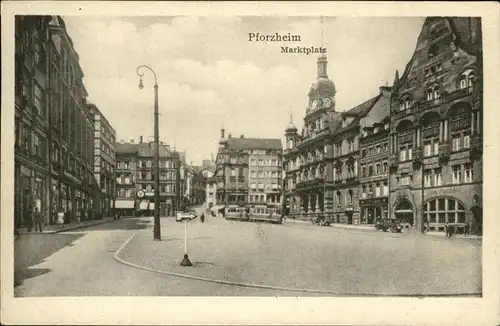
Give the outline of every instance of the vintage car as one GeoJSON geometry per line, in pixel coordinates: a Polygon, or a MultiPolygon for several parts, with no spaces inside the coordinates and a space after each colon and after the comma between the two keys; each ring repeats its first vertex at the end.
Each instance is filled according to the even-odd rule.
{"type": "Polygon", "coordinates": [[[195,213],[191,211],[187,211],[181,212],[183,211],[177,211],[176,214],[176,222],[181,222],[185,220],[189,221],[190,220],[194,219],[197,217],[195,213]]]}
{"type": "Polygon", "coordinates": [[[386,232],[388,231],[398,233],[402,232],[403,227],[398,221],[390,219],[383,219],[381,220],[377,220],[375,224],[375,230],[379,231],[380,230],[386,232]]]}

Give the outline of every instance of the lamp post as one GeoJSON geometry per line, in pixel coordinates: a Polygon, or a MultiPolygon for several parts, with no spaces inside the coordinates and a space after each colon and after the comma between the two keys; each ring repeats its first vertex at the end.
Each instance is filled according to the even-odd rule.
{"type": "Polygon", "coordinates": [[[155,149],[154,153],[155,175],[155,191],[154,196],[155,200],[154,217],[154,226],[153,230],[154,240],[160,241],[161,239],[160,219],[159,212],[160,193],[159,178],[160,171],[159,166],[159,137],[158,114],[158,87],[156,74],[152,68],[146,65],[142,65],[137,67],[136,73],[140,78],[139,88],[142,89],[143,87],[142,76],[145,74],[140,72],[141,69],[146,69],[152,72],[155,80],[154,89],[154,131],[155,149]]]}

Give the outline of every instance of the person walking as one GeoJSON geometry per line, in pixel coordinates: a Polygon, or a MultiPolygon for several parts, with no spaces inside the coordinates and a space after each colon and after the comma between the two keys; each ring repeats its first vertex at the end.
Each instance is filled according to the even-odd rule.
{"type": "Polygon", "coordinates": [[[42,217],[40,212],[38,208],[39,207],[35,207],[35,209],[33,215],[35,227],[35,232],[43,232],[42,227],[42,217]]]}
{"type": "Polygon", "coordinates": [[[33,227],[33,208],[31,204],[28,204],[25,208],[24,214],[24,219],[27,227],[27,231],[30,232],[32,231],[33,227]]]}
{"type": "Polygon", "coordinates": [[[464,236],[466,237],[470,236],[470,226],[469,222],[466,222],[464,226],[464,236]]]}
{"type": "Polygon", "coordinates": [[[65,221],[65,214],[63,210],[61,208],[57,214],[57,223],[61,225],[61,228],[63,228],[65,221]]]}

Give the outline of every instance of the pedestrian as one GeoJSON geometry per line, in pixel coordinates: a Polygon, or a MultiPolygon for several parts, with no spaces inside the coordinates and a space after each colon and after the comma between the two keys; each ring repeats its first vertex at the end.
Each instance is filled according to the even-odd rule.
{"type": "Polygon", "coordinates": [[[32,231],[33,225],[33,206],[30,204],[28,204],[25,208],[24,214],[24,219],[27,227],[27,231],[30,232],[32,231]]]}
{"type": "Polygon", "coordinates": [[[64,225],[65,219],[65,214],[63,210],[61,208],[57,214],[57,223],[61,225],[61,229],[64,225]]]}
{"type": "Polygon", "coordinates": [[[36,233],[39,229],[40,232],[43,232],[42,227],[42,217],[40,212],[38,208],[39,207],[35,207],[34,213],[33,214],[35,226],[35,231],[36,233]]]}
{"type": "Polygon", "coordinates": [[[204,211],[201,215],[200,219],[202,223],[204,223],[205,217],[204,211]]]}
{"type": "Polygon", "coordinates": [[[470,234],[470,226],[469,222],[466,222],[464,228],[464,236],[468,237],[470,234]]]}

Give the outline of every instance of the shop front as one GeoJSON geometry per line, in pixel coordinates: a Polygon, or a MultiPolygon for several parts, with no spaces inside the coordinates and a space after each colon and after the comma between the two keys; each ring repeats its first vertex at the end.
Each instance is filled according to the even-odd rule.
{"type": "Polygon", "coordinates": [[[388,200],[387,196],[382,198],[376,198],[362,199],[360,200],[361,218],[361,224],[373,224],[379,219],[384,219],[388,218],[388,200]]]}

